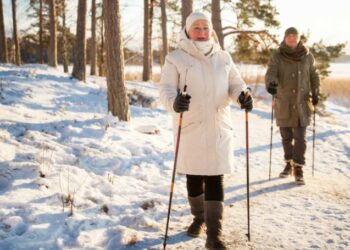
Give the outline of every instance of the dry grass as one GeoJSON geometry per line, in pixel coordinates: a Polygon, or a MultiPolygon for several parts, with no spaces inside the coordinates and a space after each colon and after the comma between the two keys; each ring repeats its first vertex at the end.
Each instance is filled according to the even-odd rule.
{"type": "Polygon", "coordinates": [[[333,98],[349,99],[350,95],[350,78],[327,78],[321,81],[321,89],[324,93],[328,94],[333,98]]]}
{"type": "MultiPolygon", "coordinates": [[[[131,72],[133,73],[126,72],[125,75],[125,80],[130,81],[142,81],[142,73],[131,72]]],[[[158,83],[160,80],[160,74],[158,73],[154,73],[151,80],[156,83],[158,83]]]]}
{"type": "Polygon", "coordinates": [[[241,74],[241,76],[245,83],[247,83],[249,85],[255,85],[257,83],[264,83],[265,81],[265,75],[261,74],[254,74],[256,75],[248,74],[241,74]]]}

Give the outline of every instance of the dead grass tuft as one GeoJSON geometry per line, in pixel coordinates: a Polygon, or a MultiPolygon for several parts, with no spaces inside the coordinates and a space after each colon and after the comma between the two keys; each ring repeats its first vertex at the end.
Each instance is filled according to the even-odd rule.
{"type": "Polygon", "coordinates": [[[341,104],[348,107],[350,106],[350,78],[327,78],[321,81],[321,91],[326,94],[329,94],[331,100],[339,104],[341,104]]]}

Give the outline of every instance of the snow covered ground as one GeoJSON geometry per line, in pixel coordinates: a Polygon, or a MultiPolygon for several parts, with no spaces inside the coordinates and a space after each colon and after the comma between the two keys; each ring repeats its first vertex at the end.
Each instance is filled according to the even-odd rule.
{"type": "MultiPolygon", "coordinates": [[[[152,108],[131,105],[131,122],[121,122],[106,113],[106,94],[105,79],[97,77],[89,77],[86,83],[76,81],[60,71],[41,65],[26,65],[19,67],[1,64],[0,72],[0,249],[162,249],[168,204],[169,190],[174,156],[170,116],[161,106],[157,106],[158,91],[156,86],[148,83],[128,83],[128,88],[138,90],[155,99],[157,105],[152,108]],[[71,207],[74,213],[70,217],[71,207]]],[[[350,249],[350,112],[348,108],[328,103],[327,108],[331,115],[327,117],[317,116],[315,174],[311,172],[312,152],[312,130],[307,131],[308,148],[305,186],[295,186],[292,178],[280,179],[276,177],[283,167],[283,157],[279,133],[275,126],[273,136],[272,179],[268,179],[270,128],[270,98],[260,86],[256,93],[258,97],[254,111],[249,115],[250,141],[251,242],[247,242],[245,135],[244,113],[236,107],[232,106],[235,134],[235,157],[234,174],[225,177],[225,237],[231,249],[350,249]]],[[[191,218],[186,198],[185,178],[177,175],[170,222],[168,245],[167,249],[203,249],[205,236],[196,239],[188,238],[184,232],[191,218]]]]}

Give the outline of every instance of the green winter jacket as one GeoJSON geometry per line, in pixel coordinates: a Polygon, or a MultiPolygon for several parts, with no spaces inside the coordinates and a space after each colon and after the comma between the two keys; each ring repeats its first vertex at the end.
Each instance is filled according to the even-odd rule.
{"type": "Polygon", "coordinates": [[[271,57],[268,64],[268,68],[265,76],[266,88],[270,81],[274,81],[278,84],[277,91],[275,98],[275,113],[277,126],[284,127],[296,127],[300,126],[305,127],[310,124],[310,119],[313,107],[310,98],[313,95],[318,95],[320,82],[318,74],[315,67],[315,61],[313,55],[309,52],[302,57],[300,61],[294,61],[287,59],[281,55],[280,51],[276,51],[271,57]]]}

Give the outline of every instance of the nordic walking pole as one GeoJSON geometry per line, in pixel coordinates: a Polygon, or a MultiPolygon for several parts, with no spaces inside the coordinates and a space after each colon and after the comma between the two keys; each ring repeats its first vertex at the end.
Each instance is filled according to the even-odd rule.
{"type": "Polygon", "coordinates": [[[270,152],[269,169],[269,180],[271,180],[271,170],[272,154],[272,149],[273,133],[273,126],[274,110],[274,106],[273,108],[275,96],[273,94],[272,96],[271,113],[271,129],[270,146],[270,152]]]}
{"type": "Polygon", "coordinates": [[[248,116],[248,112],[246,109],[245,114],[246,132],[246,162],[247,166],[246,170],[247,186],[247,209],[248,227],[248,234],[247,232],[248,241],[250,241],[250,201],[249,182],[249,139],[248,141],[249,137],[248,130],[249,132],[248,116]]]}
{"type": "MultiPolygon", "coordinates": [[[[163,247],[164,250],[166,249],[166,245],[168,232],[169,223],[171,207],[173,194],[174,190],[175,178],[177,161],[179,148],[180,139],[181,131],[182,126],[183,112],[181,112],[179,118],[178,128],[176,144],[175,151],[175,156],[173,168],[171,184],[170,189],[169,203],[168,207],[167,220],[165,234],[164,238],[163,247]]],[[[183,95],[186,95],[187,84],[184,87],[183,95]]]]}
{"type": "Polygon", "coordinates": [[[314,176],[314,167],[315,151],[315,133],[316,121],[315,117],[316,119],[316,107],[314,104],[313,108],[314,106],[313,115],[313,146],[312,161],[312,176],[314,176]]]}

